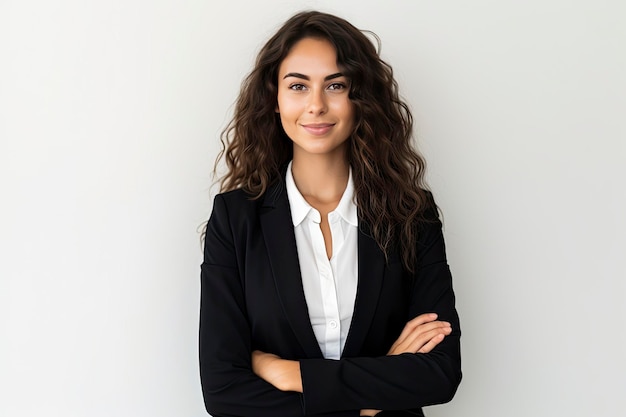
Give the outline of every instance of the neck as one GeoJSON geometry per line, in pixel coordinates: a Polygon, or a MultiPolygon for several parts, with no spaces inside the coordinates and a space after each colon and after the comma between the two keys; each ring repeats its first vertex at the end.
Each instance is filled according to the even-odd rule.
{"type": "Polygon", "coordinates": [[[297,187],[301,194],[308,200],[310,199],[321,202],[331,202],[338,201],[344,193],[349,177],[349,165],[344,155],[334,158],[330,158],[326,155],[309,155],[305,158],[300,158],[295,154],[292,164],[292,174],[297,187]]]}

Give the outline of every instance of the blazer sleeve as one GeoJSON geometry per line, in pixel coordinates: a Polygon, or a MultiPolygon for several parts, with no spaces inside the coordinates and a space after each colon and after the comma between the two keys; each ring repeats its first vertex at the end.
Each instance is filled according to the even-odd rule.
{"type": "MultiPolygon", "coordinates": [[[[238,248],[234,239],[228,210],[222,196],[215,197],[213,212],[206,228],[204,259],[201,268],[201,295],[199,345],[200,373],[203,395],[207,411],[215,417],[237,416],[274,417],[295,417],[304,415],[302,395],[294,392],[282,392],[255,375],[251,368],[251,333],[246,311],[244,295],[237,263],[237,254],[238,248]]],[[[337,414],[333,412],[332,416],[359,416],[357,411],[337,414]]],[[[324,411],[306,413],[311,414],[329,415],[324,411]]]]}
{"type": "Polygon", "coordinates": [[[451,322],[452,333],[430,353],[404,354],[392,356],[344,358],[340,360],[306,359],[300,361],[303,384],[303,398],[306,412],[315,413],[336,409],[339,403],[344,408],[366,408],[384,410],[407,410],[450,401],[454,395],[461,379],[460,336],[459,320],[455,307],[455,297],[452,286],[452,279],[445,255],[445,246],[440,221],[434,208],[428,214],[431,220],[422,224],[418,241],[416,269],[407,320],[427,312],[437,312],[439,319],[451,322]]]}

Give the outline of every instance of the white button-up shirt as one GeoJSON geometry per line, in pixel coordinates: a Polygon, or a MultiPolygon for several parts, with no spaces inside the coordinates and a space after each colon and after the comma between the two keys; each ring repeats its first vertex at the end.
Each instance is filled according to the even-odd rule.
{"type": "Polygon", "coordinates": [[[318,343],[325,358],[332,359],[340,359],[350,327],[353,313],[358,281],[358,254],[357,247],[358,225],[357,208],[353,200],[354,190],[351,171],[347,186],[337,207],[327,215],[332,238],[332,257],[328,259],[323,236],[320,226],[321,214],[307,202],[297,188],[292,175],[290,162],[286,175],[286,185],[294,229],[304,292],[311,322],[318,343]]]}

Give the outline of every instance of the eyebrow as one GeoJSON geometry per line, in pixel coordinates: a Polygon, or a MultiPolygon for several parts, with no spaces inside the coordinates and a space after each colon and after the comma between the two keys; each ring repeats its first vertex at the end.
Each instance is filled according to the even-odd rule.
{"type": "MultiPolygon", "coordinates": [[[[289,77],[293,77],[302,79],[306,80],[310,80],[310,77],[306,75],[300,73],[290,72],[292,73],[288,73],[282,78],[285,79],[289,77]]],[[[323,80],[326,81],[344,76],[343,74],[338,72],[327,76],[323,80]]]]}

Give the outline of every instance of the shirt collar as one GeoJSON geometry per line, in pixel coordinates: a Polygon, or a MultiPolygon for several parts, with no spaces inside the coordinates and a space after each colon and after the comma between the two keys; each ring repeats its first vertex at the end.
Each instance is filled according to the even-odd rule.
{"type": "MultiPolygon", "coordinates": [[[[294,226],[298,226],[313,208],[304,198],[296,186],[291,169],[292,167],[292,162],[290,162],[287,168],[285,180],[288,198],[290,206],[292,221],[294,226]]],[[[333,211],[340,215],[346,222],[353,226],[358,227],[357,205],[354,202],[354,187],[351,169],[350,167],[348,183],[337,207],[333,211]]]]}
{"type": "Polygon", "coordinates": [[[350,167],[349,173],[349,177],[348,182],[341,199],[337,207],[334,211],[340,215],[346,222],[353,226],[358,227],[357,207],[354,201],[354,187],[351,169],[350,167]]]}

